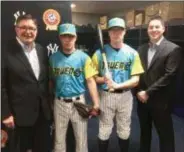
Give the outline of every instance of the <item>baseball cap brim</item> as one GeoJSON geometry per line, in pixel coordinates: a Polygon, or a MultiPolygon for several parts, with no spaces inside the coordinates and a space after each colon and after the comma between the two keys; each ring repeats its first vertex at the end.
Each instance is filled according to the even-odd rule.
{"type": "Polygon", "coordinates": [[[110,30],[114,28],[118,28],[125,29],[125,27],[119,26],[112,26],[107,28],[109,29],[107,30],[110,30]]]}
{"type": "Polygon", "coordinates": [[[76,33],[66,32],[61,32],[63,33],[59,33],[59,35],[71,35],[76,36],[76,33]]]}
{"type": "Polygon", "coordinates": [[[125,29],[126,28],[125,23],[125,21],[123,19],[119,18],[113,18],[109,20],[108,25],[108,29],[115,27],[119,27],[125,29]]]}

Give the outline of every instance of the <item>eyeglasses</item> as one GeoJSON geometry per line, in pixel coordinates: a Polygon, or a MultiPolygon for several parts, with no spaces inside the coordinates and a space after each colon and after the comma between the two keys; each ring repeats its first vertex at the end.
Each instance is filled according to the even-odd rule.
{"type": "Polygon", "coordinates": [[[22,30],[27,31],[25,30],[33,31],[33,32],[37,30],[37,28],[24,26],[15,26],[18,28],[22,30]]]}

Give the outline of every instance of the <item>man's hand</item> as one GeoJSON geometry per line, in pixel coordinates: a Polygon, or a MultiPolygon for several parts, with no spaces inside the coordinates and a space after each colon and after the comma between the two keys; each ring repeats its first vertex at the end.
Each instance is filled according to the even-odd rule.
{"type": "Polygon", "coordinates": [[[147,93],[145,92],[147,91],[141,91],[137,93],[137,97],[142,103],[146,103],[149,97],[147,93]]]}
{"type": "Polygon", "coordinates": [[[95,104],[94,103],[93,108],[98,110],[99,108],[99,104],[95,104]]]}
{"type": "Polygon", "coordinates": [[[14,128],[15,124],[14,123],[14,117],[13,116],[9,116],[9,117],[5,119],[2,121],[5,126],[9,128],[14,128]]]}
{"type": "Polygon", "coordinates": [[[96,117],[100,115],[101,111],[99,107],[99,105],[94,105],[90,112],[90,114],[89,118],[93,118],[91,117],[94,116],[96,117]]]}
{"type": "Polygon", "coordinates": [[[105,78],[105,83],[106,83],[108,88],[118,89],[119,88],[119,84],[115,82],[111,79],[105,78]]]}

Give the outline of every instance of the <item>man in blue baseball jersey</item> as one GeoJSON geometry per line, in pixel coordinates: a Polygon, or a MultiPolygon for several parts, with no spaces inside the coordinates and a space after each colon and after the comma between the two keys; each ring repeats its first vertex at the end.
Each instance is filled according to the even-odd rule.
{"type": "Polygon", "coordinates": [[[76,29],[74,25],[66,23],[67,24],[61,24],[58,29],[59,33],[59,38],[62,46],[61,50],[53,54],[50,58],[50,74],[53,85],[55,96],[54,105],[54,109],[55,129],[55,152],[66,152],[65,138],[68,124],[70,119],[73,127],[76,143],[76,152],[88,152],[87,137],[87,119],[82,118],[78,113],[73,103],[78,102],[85,103],[84,93],[86,92],[86,84],[87,86],[93,102],[93,107],[98,110],[99,106],[99,101],[97,89],[96,84],[94,77],[98,72],[96,70],[90,57],[81,50],[75,49],[75,44],[77,37],[76,33],[76,29]]]}
{"type": "Polygon", "coordinates": [[[124,36],[126,32],[125,27],[125,23],[123,19],[119,18],[114,18],[108,21],[108,32],[110,39],[110,44],[105,44],[104,49],[106,56],[110,73],[110,77],[104,69],[104,64],[102,59],[102,55],[100,50],[96,51],[92,58],[99,72],[99,76],[96,76],[96,81],[100,86],[100,98],[101,96],[100,103],[101,113],[99,127],[99,152],[107,152],[108,144],[110,135],[112,131],[113,125],[114,125],[113,120],[114,116],[116,118],[117,134],[119,139],[119,143],[121,152],[128,152],[129,141],[131,118],[132,107],[133,101],[133,97],[131,92],[131,88],[135,87],[139,81],[139,76],[143,71],[143,70],[138,53],[132,48],[123,42],[124,36]],[[114,90],[113,91],[109,91],[110,88],[114,90]]]}

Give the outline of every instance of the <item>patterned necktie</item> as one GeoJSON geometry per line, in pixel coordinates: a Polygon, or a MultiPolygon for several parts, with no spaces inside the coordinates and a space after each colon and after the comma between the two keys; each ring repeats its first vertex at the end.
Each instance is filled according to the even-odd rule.
{"type": "Polygon", "coordinates": [[[156,49],[156,44],[150,43],[149,42],[149,46],[148,57],[148,67],[149,67],[154,55],[155,55],[156,49]]]}

